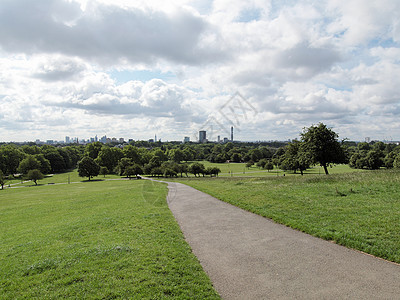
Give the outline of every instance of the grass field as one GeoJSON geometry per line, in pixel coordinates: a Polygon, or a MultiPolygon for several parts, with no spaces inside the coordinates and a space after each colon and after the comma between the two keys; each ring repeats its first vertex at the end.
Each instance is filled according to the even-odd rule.
{"type": "MultiPolygon", "coordinates": [[[[0,291],[1,299],[44,299],[69,298],[82,299],[86,298],[107,299],[117,298],[158,299],[169,298],[190,299],[219,298],[190,248],[185,241],[181,232],[166,204],[166,185],[143,180],[87,182],[78,184],[62,185],[47,185],[35,187],[15,188],[0,191],[0,291]]],[[[63,180],[56,175],[53,180],[63,180]]]]}
{"type": "MultiPolygon", "coordinates": [[[[77,169],[68,172],[51,175],[46,175],[44,179],[38,181],[38,185],[45,185],[55,183],[65,183],[83,182],[89,179],[86,177],[79,177],[77,169]]],[[[31,181],[23,182],[20,180],[10,180],[6,182],[5,188],[10,184],[15,187],[22,186],[31,186],[35,184],[31,181]]],[[[106,176],[100,175],[91,179],[94,181],[112,179],[121,179],[121,176],[115,175],[104,175],[106,176]]]]}
{"type": "Polygon", "coordinates": [[[258,214],[272,219],[278,222],[321,238],[334,241],[339,244],[366,252],[379,257],[400,263],[400,171],[389,170],[336,174],[327,176],[323,175],[291,176],[248,178],[198,178],[178,179],[182,182],[227,202],[258,214]]]}
{"type": "MultiPolygon", "coordinates": [[[[283,176],[284,173],[287,176],[296,175],[297,177],[301,173],[294,174],[293,171],[284,171],[279,169],[275,169],[270,171],[264,170],[254,165],[248,169],[245,163],[211,163],[207,161],[200,161],[207,167],[217,167],[221,170],[220,177],[248,177],[279,176],[283,176]]],[[[363,172],[363,170],[356,169],[352,169],[347,165],[336,165],[328,168],[329,174],[336,174],[359,172],[363,172]]],[[[315,166],[303,172],[305,175],[310,174],[316,174],[325,175],[323,168],[319,166],[315,166]]]]}

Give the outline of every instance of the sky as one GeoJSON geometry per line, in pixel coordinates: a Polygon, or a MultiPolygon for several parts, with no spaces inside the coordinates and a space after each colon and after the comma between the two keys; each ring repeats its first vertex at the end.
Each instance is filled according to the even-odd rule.
{"type": "Polygon", "coordinates": [[[199,130],[206,130],[209,140],[230,136],[230,128],[234,126],[234,139],[245,141],[296,139],[306,127],[322,122],[339,134],[339,138],[362,141],[369,137],[373,140],[400,140],[400,0],[322,0],[318,1],[262,0],[111,0],[0,0],[0,141],[64,140],[66,136],[84,138],[102,136],[141,140],[157,137],[164,141],[181,140],[186,136],[196,141],[199,130]]]}

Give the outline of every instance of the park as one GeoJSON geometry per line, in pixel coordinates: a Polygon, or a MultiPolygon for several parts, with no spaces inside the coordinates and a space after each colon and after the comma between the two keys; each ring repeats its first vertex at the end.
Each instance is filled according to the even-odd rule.
{"type": "MultiPolygon", "coordinates": [[[[7,145],[0,147],[2,158],[2,185],[4,190],[0,191],[0,257],[2,261],[0,291],[3,298],[145,298],[216,299],[237,291],[233,288],[226,294],[190,243],[184,224],[178,222],[173,207],[193,196],[178,196],[177,186],[192,187],[225,202],[275,224],[294,231],[345,249],[353,249],[381,259],[393,273],[392,281],[399,277],[400,249],[400,200],[400,170],[396,167],[399,147],[379,144],[350,146],[338,142],[334,133],[331,138],[341,149],[337,158],[321,162],[322,158],[313,158],[303,139],[275,149],[267,146],[205,145],[193,145],[181,149],[179,145],[155,145],[153,149],[128,145],[122,149],[95,143],[84,146],[71,145],[63,148],[28,146],[18,147],[7,145]],[[247,158],[238,162],[219,162],[222,156],[247,158]],[[40,173],[38,177],[31,174],[34,169],[40,173]],[[8,175],[15,172],[21,173],[20,177],[8,175]],[[266,167],[269,161],[274,168],[266,167]]],[[[297,248],[303,259],[308,248],[295,247],[291,257],[301,265],[301,259],[295,253],[297,248]]],[[[223,225],[224,213],[217,216],[213,228],[223,225]]],[[[193,213],[202,210],[193,209],[182,214],[195,220],[193,213]]],[[[380,294],[389,296],[397,290],[393,287],[380,294]]],[[[261,265],[254,269],[264,273],[269,270],[261,265]]],[[[249,284],[236,282],[244,292],[249,284]]],[[[272,250],[262,245],[262,256],[272,250]]],[[[212,236],[208,234],[201,245],[206,245],[212,236]]],[[[198,232],[194,236],[201,238],[205,233],[198,232]]],[[[315,258],[326,250],[316,253],[315,258]]],[[[190,195],[198,192],[188,190],[190,195]]],[[[353,258],[342,258],[347,262],[353,258]]]]}

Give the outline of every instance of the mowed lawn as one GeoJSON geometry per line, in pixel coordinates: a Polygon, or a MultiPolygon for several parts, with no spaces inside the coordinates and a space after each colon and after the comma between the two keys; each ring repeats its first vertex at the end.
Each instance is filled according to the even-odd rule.
{"type": "Polygon", "coordinates": [[[90,182],[66,185],[53,185],[8,189],[0,191],[0,299],[31,298],[43,299],[68,298],[82,299],[87,298],[109,299],[114,298],[157,299],[169,298],[190,299],[219,298],[185,240],[166,203],[167,185],[143,180],[90,182]]]}
{"type": "Polygon", "coordinates": [[[327,176],[323,175],[288,176],[249,178],[217,178],[179,179],[184,183],[234,205],[272,219],[278,222],[321,238],[334,241],[339,244],[366,252],[379,257],[400,263],[400,170],[381,170],[355,173],[336,174],[327,176]]]}
{"type": "MultiPolygon", "coordinates": [[[[286,177],[287,176],[296,176],[300,175],[300,172],[295,173],[292,171],[285,171],[278,169],[268,171],[256,166],[256,164],[248,168],[246,167],[246,163],[213,163],[206,161],[200,161],[207,167],[217,167],[221,170],[220,177],[246,177],[279,176],[283,176],[284,173],[286,177]]],[[[354,169],[351,168],[347,165],[335,165],[327,169],[330,174],[340,174],[345,173],[364,172],[364,170],[354,169]]],[[[323,168],[319,166],[314,166],[303,172],[306,174],[316,174],[323,175],[325,174],[323,168]]],[[[192,173],[188,175],[193,176],[192,173]]]]}

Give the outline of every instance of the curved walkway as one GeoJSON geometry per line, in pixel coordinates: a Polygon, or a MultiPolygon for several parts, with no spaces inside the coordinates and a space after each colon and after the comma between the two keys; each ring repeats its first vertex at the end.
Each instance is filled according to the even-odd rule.
{"type": "Polygon", "coordinates": [[[311,236],[275,223],[270,220],[235,207],[190,187],[179,183],[169,183],[168,203],[188,242],[219,293],[223,299],[400,299],[400,266],[311,236]]]}

